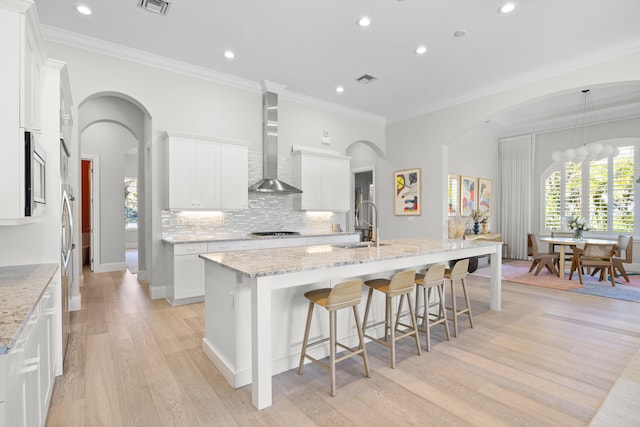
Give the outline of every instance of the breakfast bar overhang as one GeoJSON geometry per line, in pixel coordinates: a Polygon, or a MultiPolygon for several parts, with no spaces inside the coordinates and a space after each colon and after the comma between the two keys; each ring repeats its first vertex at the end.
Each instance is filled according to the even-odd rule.
{"type": "MultiPolygon", "coordinates": [[[[250,289],[251,368],[252,402],[259,410],[272,405],[272,291],[321,282],[334,284],[346,278],[364,276],[413,268],[422,269],[431,264],[476,256],[490,255],[491,273],[490,298],[490,309],[501,310],[501,272],[502,254],[500,242],[426,238],[383,241],[379,246],[329,245],[219,253],[200,255],[205,261],[205,315],[220,309],[221,297],[213,294],[228,281],[247,284],[250,289]]],[[[224,360],[222,355],[211,355],[215,350],[228,344],[216,341],[220,336],[213,337],[209,330],[212,324],[207,321],[205,325],[205,337],[203,341],[203,349],[210,359],[224,360]]]]}

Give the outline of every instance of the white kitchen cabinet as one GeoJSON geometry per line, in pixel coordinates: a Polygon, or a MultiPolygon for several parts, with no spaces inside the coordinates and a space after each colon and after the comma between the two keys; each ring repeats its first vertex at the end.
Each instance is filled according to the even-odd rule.
{"type": "Polygon", "coordinates": [[[54,325],[54,318],[60,314],[55,304],[55,294],[60,291],[59,280],[55,277],[46,289],[27,320],[14,345],[8,353],[0,356],[0,373],[3,379],[0,385],[0,425],[13,426],[44,426],[51,398],[55,374],[53,363],[55,359],[54,354],[56,350],[56,329],[54,325]]]}
{"type": "Polygon", "coordinates": [[[171,245],[167,262],[172,282],[169,287],[167,298],[172,305],[178,305],[201,301],[204,294],[204,262],[198,255],[207,252],[207,245],[205,241],[201,243],[188,243],[171,245]]]}
{"type": "Polygon", "coordinates": [[[221,210],[244,209],[248,208],[248,146],[217,142],[213,139],[209,140],[186,136],[166,132],[165,137],[165,203],[167,208],[171,210],[221,210]]]}
{"type": "Polygon", "coordinates": [[[298,209],[312,211],[324,211],[341,212],[350,211],[350,158],[333,152],[298,149],[293,152],[294,164],[294,177],[295,183],[304,193],[294,196],[294,206],[298,209]]]}
{"type": "Polygon", "coordinates": [[[2,62],[0,70],[0,134],[3,138],[2,151],[0,158],[0,180],[3,184],[0,188],[0,220],[25,220],[25,164],[24,131],[39,131],[42,104],[41,93],[43,74],[43,67],[46,61],[38,19],[32,1],[16,0],[0,0],[0,55],[2,62]]]}

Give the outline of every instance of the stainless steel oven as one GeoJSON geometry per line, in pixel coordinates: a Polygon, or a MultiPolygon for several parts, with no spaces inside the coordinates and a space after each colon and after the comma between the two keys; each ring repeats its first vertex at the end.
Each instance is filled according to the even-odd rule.
{"type": "Polygon", "coordinates": [[[46,204],[46,157],[44,152],[37,142],[35,134],[27,131],[25,134],[25,216],[33,216],[37,214],[39,204],[46,204]]]}

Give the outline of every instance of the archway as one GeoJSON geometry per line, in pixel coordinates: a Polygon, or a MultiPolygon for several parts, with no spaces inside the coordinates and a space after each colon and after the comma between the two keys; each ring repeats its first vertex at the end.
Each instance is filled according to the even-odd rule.
{"type": "Polygon", "coordinates": [[[135,174],[138,190],[136,227],[129,227],[128,233],[135,236],[129,240],[129,246],[137,246],[138,256],[138,279],[146,280],[149,274],[151,238],[149,231],[151,226],[150,204],[149,151],[145,148],[151,135],[147,135],[151,119],[147,109],[134,99],[124,94],[112,92],[103,92],[91,95],[80,103],[78,115],[79,119],[78,131],[81,156],[93,155],[101,159],[99,168],[100,190],[99,199],[94,203],[99,209],[96,216],[101,222],[91,229],[98,237],[100,259],[93,259],[97,271],[107,271],[122,270],[125,265],[126,236],[124,198],[125,164],[129,177],[135,174]]]}

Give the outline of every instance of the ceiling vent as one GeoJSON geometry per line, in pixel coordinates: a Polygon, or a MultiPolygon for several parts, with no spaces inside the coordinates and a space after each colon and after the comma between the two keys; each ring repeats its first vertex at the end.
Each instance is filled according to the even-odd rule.
{"type": "Polygon", "coordinates": [[[355,79],[355,80],[363,84],[367,84],[376,80],[377,80],[377,78],[373,76],[366,74],[359,77],[355,79]]]}
{"type": "Polygon", "coordinates": [[[170,3],[166,1],[160,0],[138,0],[138,6],[148,11],[165,16],[167,14],[170,7],[170,3]]]}

